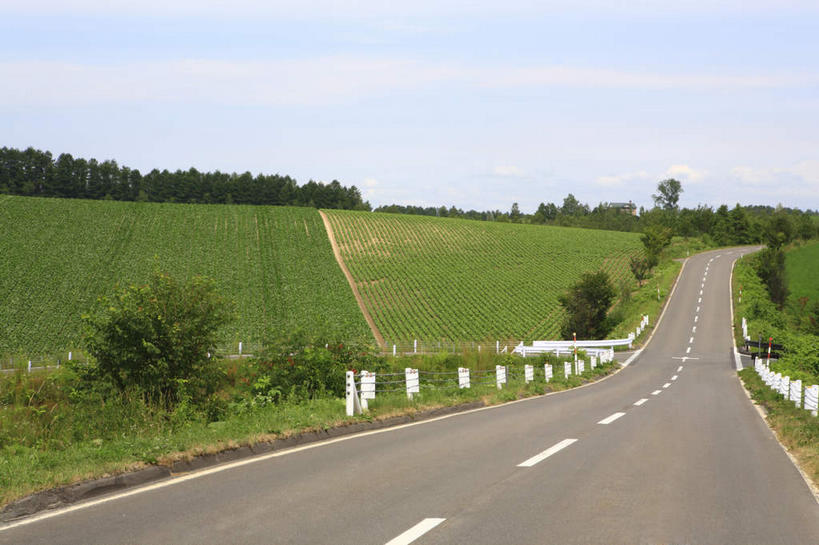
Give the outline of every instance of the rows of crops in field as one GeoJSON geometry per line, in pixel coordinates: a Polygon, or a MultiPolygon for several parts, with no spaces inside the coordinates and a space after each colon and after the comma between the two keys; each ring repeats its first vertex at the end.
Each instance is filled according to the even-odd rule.
{"type": "Polygon", "coordinates": [[[158,204],[25,198],[0,195],[0,353],[50,353],[79,346],[82,314],[88,311],[100,295],[111,294],[117,285],[145,281],[154,267],[183,278],[201,273],[214,279],[222,293],[235,302],[238,317],[226,333],[225,344],[235,346],[235,342],[258,343],[299,329],[334,340],[373,340],[344,276],[336,263],[320,215],[312,208],[158,204]]]}
{"type": "Polygon", "coordinates": [[[630,279],[628,259],[642,247],[637,234],[593,230],[498,223],[430,217],[341,211],[327,211],[342,255],[377,326],[389,344],[414,339],[430,340],[537,339],[556,338],[563,316],[557,297],[585,271],[607,270],[616,283],[622,278],[630,279]]]}

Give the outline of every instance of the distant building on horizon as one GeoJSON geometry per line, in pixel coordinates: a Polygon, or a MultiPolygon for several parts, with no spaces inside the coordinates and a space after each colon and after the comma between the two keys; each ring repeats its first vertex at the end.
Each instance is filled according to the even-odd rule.
{"type": "Polygon", "coordinates": [[[608,203],[608,208],[616,210],[620,212],[627,213],[633,216],[637,216],[637,206],[631,201],[626,203],[614,202],[608,203]]]}

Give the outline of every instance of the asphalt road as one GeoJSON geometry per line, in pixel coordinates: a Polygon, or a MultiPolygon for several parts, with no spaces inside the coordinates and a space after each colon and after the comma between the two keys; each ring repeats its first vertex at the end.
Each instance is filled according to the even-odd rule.
{"type": "Polygon", "coordinates": [[[736,376],[730,328],[729,276],[732,262],[742,250],[721,250],[694,256],[686,264],[673,298],[650,344],[632,364],[613,377],[584,388],[416,424],[339,439],[173,479],[95,503],[0,529],[0,543],[340,543],[344,544],[453,543],[523,544],[530,543],[615,543],[819,544],[819,503],[748,400],[736,376]]]}

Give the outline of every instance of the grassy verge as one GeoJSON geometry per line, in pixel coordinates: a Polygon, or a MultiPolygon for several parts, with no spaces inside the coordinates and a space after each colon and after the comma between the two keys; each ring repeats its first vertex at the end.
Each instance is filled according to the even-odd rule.
{"type": "Polygon", "coordinates": [[[682,267],[682,263],[668,258],[656,267],[651,278],[645,281],[644,284],[615,306],[611,311],[622,315],[622,319],[610,334],[610,338],[624,338],[638,326],[643,315],[648,315],[650,327],[645,329],[638,339],[638,343],[645,341],[656,323],[663,308],[667,301],[675,281],[682,267]]]}
{"type": "Polygon", "coordinates": [[[750,393],[753,400],[767,410],[767,422],[776,432],[780,441],[798,460],[803,470],[812,480],[815,484],[819,483],[819,418],[815,417],[808,411],[796,408],[792,402],[786,400],[767,386],[752,368],[747,368],[738,372],[746,388],[750,393]]]}
{"type": "MultiPolygon", "coordinates": [[[[516,399],[575,387],[613,372],[619,365],[609,364],[566,379],[555,365],[555,379],[547,385],[543,380],[543,366],[534,359],[537,383],[526,384],[523,379],[522,359],[510,365],[510,381],[502,390],[485,383],[464,391],[454,387],[423,390],[410,401],[402,394],[383,395],[370,402],[370,412],[356,417],[345,417],[344,399],[323,398],[300,402],[288,401],[256,407],[229,410],[219,421],[209,421],[206,415],[192,411],[183,404],[170,412],[146,405],[139,398],[76,400],[75,378],[68,369],[30,374],[21,372],[3,378],[2,391],[7,394],[0,406],[0,506],[37,491],[157,464],[168,465],[178,460],[290,436],[302,432],[326,429],[361,421],[379,420],[479,400],[487,404],[497,404],[516,399]],[[52,391],[48,398],[62,400],[54,403],[33,403],[45,391],[52,391]],[[68,392],[63,400],[62,391],[68,392]]],[[[441,368],[459,364],[450,356],[441,356],[440,362],[428,361],[430,367],[441,368]]],[[[408,365],[400,357],[395,366],[408,365]]]]}

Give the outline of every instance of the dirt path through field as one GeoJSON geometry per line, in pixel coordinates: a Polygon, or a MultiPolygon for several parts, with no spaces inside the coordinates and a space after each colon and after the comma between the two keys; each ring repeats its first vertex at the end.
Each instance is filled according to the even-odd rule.
{"type": "Polygon", "coordinates": [[[336,260],[343,272],[352,290],[359,307],[373,334],[380,347],[385,347],[385,340],[376,326],[372,317],[365,305],[362,297],[353,278],[342,257],[334,235],[333,229],[328,217],[323,211],[319,210],[319,213],[323,221],[336,260]]]}

